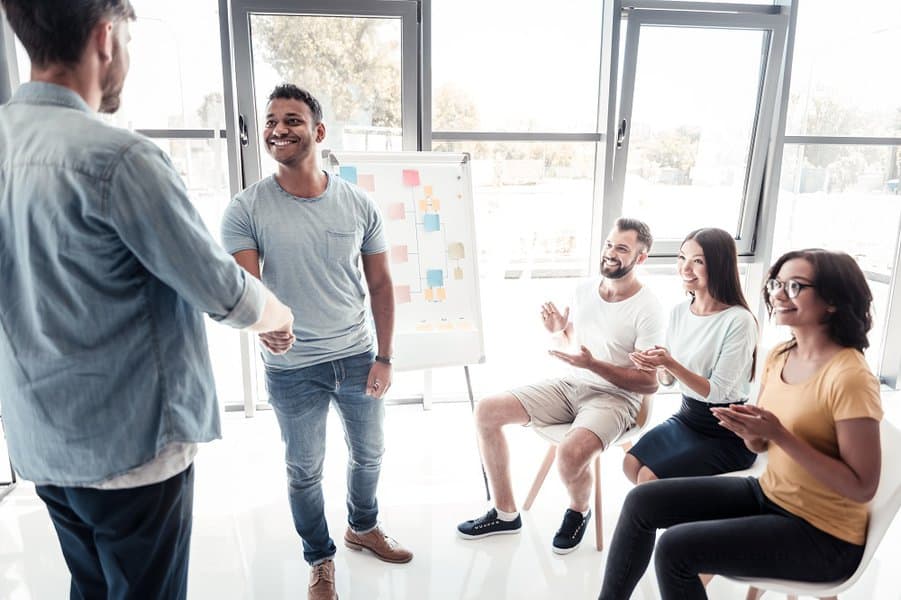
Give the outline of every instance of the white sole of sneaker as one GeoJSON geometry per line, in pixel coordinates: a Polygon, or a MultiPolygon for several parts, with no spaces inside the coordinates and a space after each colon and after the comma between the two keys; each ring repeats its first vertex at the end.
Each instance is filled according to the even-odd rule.
{"type": "Polygon", "coordinates": [[[581,543],[571,548],[559,548],[552,545],[552,549],[555,554],[561,555],[565,555],[570,553],[576,550],[581,544],[581,543]]]}
{"type": "Polygon", "coordinates": [[[501,531],[493,532],[482,534],[474,535],[466,534],[457,530],[458,537],[463,539],[470,540],[480,539],[493,536],[500,535],[519,534],[521,531],[521,527],[520,529],[501,531]]]}

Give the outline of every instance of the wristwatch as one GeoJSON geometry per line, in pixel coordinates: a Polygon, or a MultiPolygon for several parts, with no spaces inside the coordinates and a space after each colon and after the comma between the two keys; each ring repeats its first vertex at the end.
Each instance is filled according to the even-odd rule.
{"type": "Polygon", "coordinates": [[[391,357],[382,356],[380,355],[376,355],[374,361],[379,362],[384,364],[391,365],[392,361],[391,357]]]}

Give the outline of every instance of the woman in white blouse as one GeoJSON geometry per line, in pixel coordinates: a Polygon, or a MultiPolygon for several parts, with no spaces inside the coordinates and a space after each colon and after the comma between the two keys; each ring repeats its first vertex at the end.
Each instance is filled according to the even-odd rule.
{"type": "Polygon", "coordinates": [[[711,407],[740,404],[747,401],[755,368],[758,327],[740,287],[735,241],[728,232],[715,228],[704,228],[690,232],[683,242],[677,261],[678,271],[690,299],[672,309],[667,332],[667,347],[656,347],[629,355],[638,369],[657,370],[659,379],[665,386],[676,382],[683,396],[681,409],[666,421],[645,434],[624,458],[624,472],[634,484],[661,478],[710,475],[749,468],[756,457],[734,433],[718,425],[718,418],[710,411],[711,407]]]}

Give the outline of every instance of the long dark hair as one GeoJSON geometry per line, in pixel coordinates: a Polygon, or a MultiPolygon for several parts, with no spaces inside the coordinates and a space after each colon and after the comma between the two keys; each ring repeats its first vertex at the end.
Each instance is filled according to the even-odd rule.
{"type": "MultiPolygon", "coordinates": [[[[775,278],[785,263],[794,259],[805,259],[813,268],[815,273],[814,288],[820,298],[835,310],[827,315],[828,335],[835,342],[844,347],[854,348],[862,352],[870,345],[866,333],[871,329],[873,320],[871,309],[873,297],[864,275],[856,261],[846,253],[830,251],[818,248],[791,251],[782,255],[769,269],[767,280],[775,278]]],[[[764,286],[763,298],[771,317],[774,309],[769,296],[764,286]]],[[[782,350],[786,351],[797,345],[794,337],[782,350]]]]}
{"type": "MultiPolygon", "coordinates": [[[[692,240],[699,244],[703,251],[708,277],[707,284],[710,295],[716,300],[728,306],[741,306],[754,316],[745,297],[741,287],[738,265],[737,249],[734,238],[730,233],[718,228],[700,228],[689,233],[685,238],[682,243],[692,240]]],[[[756,345],[752,354],[752,364],[750,380],[753,381],[756,368],[757,350],[756,345]]]]}

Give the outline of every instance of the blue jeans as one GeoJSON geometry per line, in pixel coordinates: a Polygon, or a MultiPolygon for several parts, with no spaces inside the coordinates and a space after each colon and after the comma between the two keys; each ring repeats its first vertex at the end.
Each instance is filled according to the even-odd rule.
{"type": "Polygon", "coordinates": [[[349,454],[347,472],[347,494],[348,523],[354,531],[365,532],[376,527],[378,515],[376,494],[384,446],[383,422],[384,418],[384,402],[366,394],[366,381],[375,356],[371,351],[359,355],[293,370],[266,370],[266,376],[271,405],[275,411],[286,447],[286,458],[290,505],[295,527],[303,542],[305,560],[312,565],[332,557],[336,552],[336,547],[329,534],[324,512],[324,502],[321,482],[326,443],[326,422],[329,406],[333,403],[342,422],[349,454]]]}

